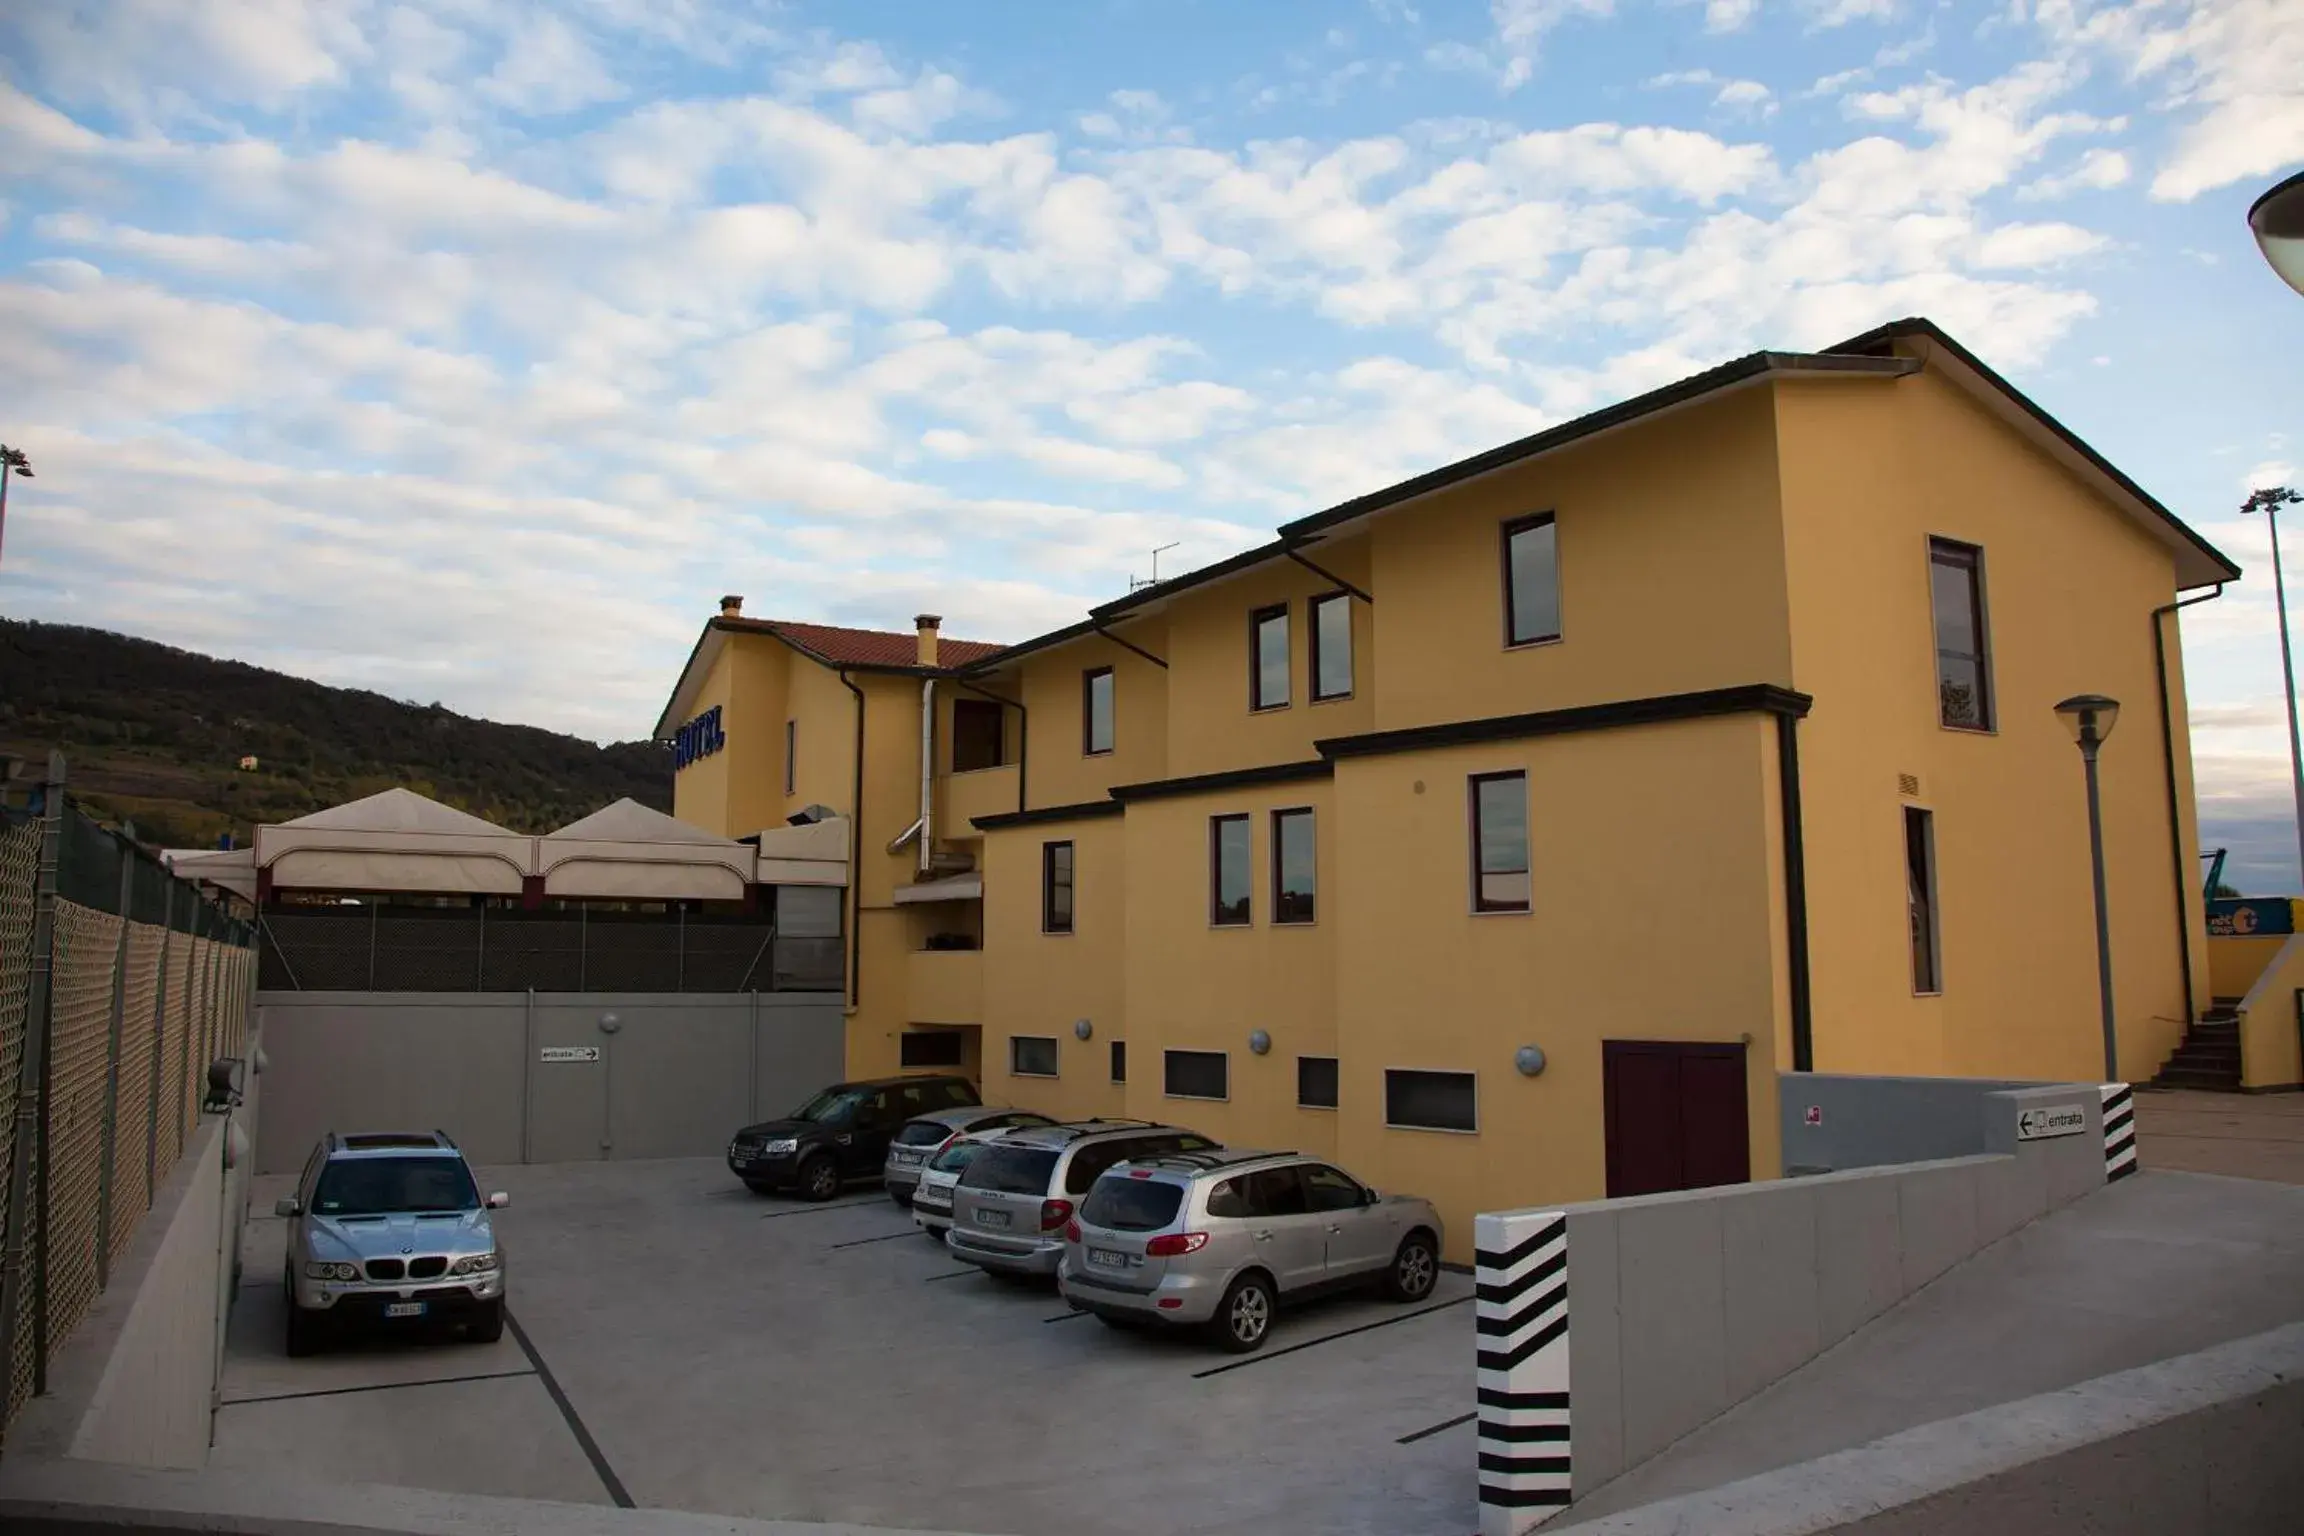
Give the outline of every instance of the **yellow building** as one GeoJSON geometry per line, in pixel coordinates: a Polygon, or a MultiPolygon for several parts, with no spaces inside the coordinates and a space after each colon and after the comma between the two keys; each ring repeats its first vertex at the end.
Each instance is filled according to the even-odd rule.
{"type": "Polygon", "coordinates": [[[713,710],[714,750],[679,769],[676,813],[729,836],[775,826],[813,802],[855,815],[849,1068],[857,1074],[957,1063],[981,1075],[986,1096],[1059,1113],[1169,1119],[1239,1144],[1296,1146],[1440,1202],[1462,1257],[1474,1210],[1778,1174],[1778,1073],[1796,1070],[2090,1079],[2103,1065],[2082,761],[2055,703],[2092,692],[2126,705],[2101,761],[2121,1075],[2149,1077],[2210,996],[2175,620],[2178,593],[2235,579],[2233,564],[1932,324],[1907,320],[1819,354],[1761,353],[1284,526],[1272,543],[1099,607],[1077,625],[1006,647],[940,640],[932,617],[909,636],[742,619],[732,604],[710,623],[665,712],[662,735],[713,710]]]}

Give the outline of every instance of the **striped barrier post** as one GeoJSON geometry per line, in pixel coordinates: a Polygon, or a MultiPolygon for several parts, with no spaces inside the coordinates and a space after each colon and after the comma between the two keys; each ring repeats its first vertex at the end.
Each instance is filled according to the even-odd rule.
{"type": "Polygon", "coordinates": [[[1517,1536],[1557,1514],[1571,1500],[1568,1219],[1562,1212],[1478,1214],[1475,1225],[1479,1498],[1482,1536],[1517,1536]]]}
{"type": "Polygon", "coordinates": [[[2100,1085],[2106,1180],[2109,1184],[2137,1171],[2132,1087],[2126,1083],[2106,1083],[2100,1085]]]}

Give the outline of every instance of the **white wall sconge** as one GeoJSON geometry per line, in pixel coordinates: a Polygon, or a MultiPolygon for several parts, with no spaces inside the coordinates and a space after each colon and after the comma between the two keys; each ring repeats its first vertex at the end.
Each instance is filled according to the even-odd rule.
{"type": "Polygon", "coordinates": [[[1515,1052],[1514,1065],[1521,1074],[1528,1077],[1536,1077],[1543,1073],[1547,1064],[1546,1053],[1539,1047],[1530,1043],[1521,1047],[1515,1052]]]}
{"type": "Polygon", "coordinates": [[[612,1035],[621,1029],[621,1019],[615,1012],[606,1012],[601,1015],[597,1023],[598,1029],[604,1034],[612,1035]]]}
{"type": "Polygon", "coordinates": [[[1272,1042],[1269,1033],[1261,1028],[1251,1032],[1248,1037],[1248,1044],[1251,1052],[1260,1056],[1270,1052],[1272,1042]]]}
{"type": "Polygon", "coordinates": [[[1093,1033],[1093,1026],[1091,1020],[1084,1018],[1080,1018],[1073,1024],[1073,1031],[1077,1039],[1083,1041],[1090,1039],[1093,1033]]]}

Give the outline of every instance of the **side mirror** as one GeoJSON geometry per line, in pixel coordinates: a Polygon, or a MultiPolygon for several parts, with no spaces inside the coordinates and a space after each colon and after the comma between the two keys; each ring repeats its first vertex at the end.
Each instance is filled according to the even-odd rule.
{"type": "Polygon", "coordinates": [[[1379,1191],[1371,1187],[1363,1186],[1361,1193],[1361,1203],[1365,1206],[1371,1206],[1381,1202],[1382,1197],[1379,1191]]]}
{"type": "Polygon", "coordinates": [[[275,1200],[274,1213],[277,1217],[291,1218],[301,1214],[300,1202],[291,1196],[275,1200]]]}
{"type": "Polygon", "coordinates": [[[501,1209],[509,1206],[509,1193],[498,1190],[487,1195],[485,1203],[488,1209],[501,1209]]]}

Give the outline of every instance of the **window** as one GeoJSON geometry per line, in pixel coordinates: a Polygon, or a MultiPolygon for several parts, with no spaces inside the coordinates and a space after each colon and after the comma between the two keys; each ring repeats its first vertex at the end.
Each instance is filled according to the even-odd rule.
{"type": "Polygon", "coordinates": [[[963,1064],[963,1037],[958,1031],[907,1031],[900,1036],[900,1066],[905,1069],[924,1068],[957,1068],[963,1064]]]}
{"type": "Polygon", "coordinates": [[[982,1143],[984,1150],[967,1164],[961,1182],[968,1187],[996,1192],[1041,1196],[1048,1193],[1059,1155],[1056,1149],[982,1143]]]}
{"type": "Polygon", "coordinates": [[[1042,893],[1043,897],[1043,933],[1069,934],[1074,931],[1074,844],[1069,841],[1043,843],[1042,893]]]}
{"type": "Polygon", "coordinates": [[[1212,1217],[1239,1219],[1249,1216],[1245,1177],[1238,1177],[1220,1182],[1210,1190],[1206,1203],[1207,1214],[1212,1217]]]}
{"type": "Polygon", "coordinates": [[[955,699],[953,715],[952,771],[956,773],[1002,767],[1004,752],[1004,719],[1002,706],[990,699],[955,699]]]}
{"type": "Polygon", "coordinates": [[[1169,1097],[1220,1100],[1228,1099],[1228,1054],[1218,1051],[1167,1050],[1164,1054],[1164,1094],[1169,1097]]]}
{"type": "Polygon", "coordinates": [[[1915,993],[1933,994],[1941,991],[1937,896],[1932,811],[1904,807],[1904,832],[1913,982],[1915,993]]]}
{"type": "Polygon", "coordinates": [[[1300,1107],[1333,1109],[1338,1107],[1338,1059],[1333,1057],[1299,1056],[1297,1064],[1297,1101],[1300,1107]]]}
{"type": "Polygon", "coordinates": [[[1126,1064],[1126,1044],[1124,1040],[1111,1041],[1109,1048],[1110,1064],[1110,1080],[1116,1084],[1123,1084],[1127,1081],[1126,1064]]]}
{"type": "Polygon", "coordinates": [[[1099,755],[1113,752],[1115,742],[1115,676],[1112,667],[1090,669],[1083,674],[1083,755],[1099,755]]]}
{"type": "Polygon", "coordinates": [[[1286,707],[1290,701],[1289,612],[1286,604],[1255,610],[1250,617],[1251,706],[1254,711],[1286,707]]]}
{"type": "Polygon", "coordinates": [[[1306,807],[1272,812],[1272,838],[1273,922],[1277,924],[1305,924],[1315,921],[1315,813],[1306,807]]]}
{"type": "Polygon", "coordinates": [[[795,719],[787,719],[784,735],[784,793],[788,796],[796,794],[796,745],[797,723],[795,719]]]}
{"type": "Polygon", "coordinates": [[[1309,1164],[1301,1166],[1310,1211],[1321,1212],[1356,1209],[1367,1203],[1363,1187],[1349,1176],[1330,1166],[1318,1164],[1309,1164]]]}
{"type": "Polygon", "coordinates": [[[1294,1165],[1255,1171],[1242,1176],[1246,1213],[1252,1217],[1278,1217],[1308,1214],[1308,1202],[1300,1170],[1294,1165]]]}
{"type": "Polygon", "coordinates": [[[1162,1180],[1139,1180],[1125,1178],[1098,1182],[1079,1211],[1083,1222],[1108,1229],[1129,1232],[1153,1232],[1174,1222],[1182,1206],[1186,1185],[1162,1180]]]}
{"type": "Polygon", "coordinates": [[[1314,598],[1309,605],[1312,685],[1312,697],[1315,702],[1349,697],[1353,692],[1353,672],[1350,594],[1336,593],[1314,598]]]}
{"type": "Polygon", "coordinates": [[[1472,831],[1475,871],[1473,905],[1476,912],[1525,912],[1530,910],[1531,889],[1525,772],[1477,775],[1470,778],[1472,831]]]}
{"type": "Polygon", "coordinates": [[[1013,1036],[1010,1041],[1010,1073],[1015,1076],[1052,1077],[1058,1076],[1058,1043],[1054,1037],[1013,1036]]]}
{"type": "Polygon", "coordinates": [[[1064,1192],[1074,1197],[1085,1196],[1104,1172],[1121,1162],[1156,1154],[1146,1137],[1096,1143],[1078,1148],[1066,1169],[1064,1192]]]}
{"type": "Polygon", "coordinates": [[[1242,926],[1252,921],[1251,874],[1251,824],[1248,815],[1226,815],[1211,818],[1211,924],[1218,926],[1242,926]]]}
{"type": "Polygon", "coordinates": [[[1503,549],[1507,645],[1517,646],[1559,639],[1561,631],[1555,523],[1552,514],[1546,513],[1504,524],[1503,549]]]}
{"type": "Polygon", "coordinates": [[[1988,651],[1980,548],[1941,539],[1930,539],[1931,580],[1941,724],[1951,728],[1987,731],[1992,728],[1988,651]]]}
{"type": "Polygon", "coordinates": [[[1477,1131],[1475,1076],[1469,1072],[1387,1069],[1385,1076],[1386,1124],[1391,1127],[1466,1132],[1477,1131]]]}

